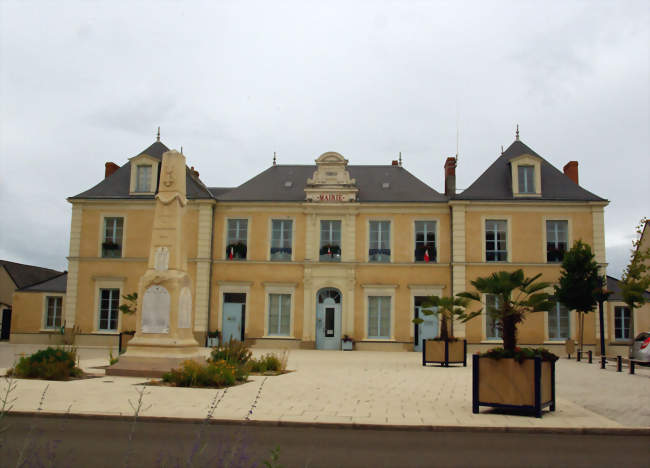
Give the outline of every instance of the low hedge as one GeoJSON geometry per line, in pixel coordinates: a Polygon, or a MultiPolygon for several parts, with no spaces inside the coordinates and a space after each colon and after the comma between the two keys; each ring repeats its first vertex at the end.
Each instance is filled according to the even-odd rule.
{"type": "Polygon", "coordinates": [[[29,378],[51,380],[65,380],[82,375],[82,371],[76,365],[77,356],[75,348],[57,348],[49,347],[26,357],[22,357],[14,368],[9,370],[8,374],[20,378],[29,378]]]}

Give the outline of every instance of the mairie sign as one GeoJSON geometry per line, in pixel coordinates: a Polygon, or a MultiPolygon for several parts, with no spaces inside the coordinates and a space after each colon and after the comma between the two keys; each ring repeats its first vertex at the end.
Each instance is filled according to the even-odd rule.
{"type": "Polygon", "coordinates": [[[345,201],[345,199],[344,195],[340,194],[330,193],[322,193],[317,195],[317,200],[323,202],[341,202],[345,201]]]}

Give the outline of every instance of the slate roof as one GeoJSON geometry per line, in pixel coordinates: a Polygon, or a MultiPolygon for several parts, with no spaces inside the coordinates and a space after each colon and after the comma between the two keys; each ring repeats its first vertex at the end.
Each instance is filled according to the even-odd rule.
{"type": "Polygon", "coordinates": [[[20,289],[20,291],[37,292],[50,292],[65,293],[67,286],[67,271],[54,277],[44,281],[20,289]]]}
{"type": "MultiPolygon", "coordinates": [[[[356,179],[356,187],[358,191],[358,202],[446,202],[447,198],[424,183],[401,166],[375,165],[348,165],[348,169],[351,177],[356,179]],[[386,182],[390,185],[387,189],[381,186],[386,182]]],[[[305,200],[305,186],[308,178],[312,177],[317,165],[276,165],[267,169],[238,187],[220,194],[214,193],[218,201],[243,201],[296,202],[305,200]],[[291,181],[291,186],[287,187],[284,183],[291,181]]]]}
{"type": "MultiPolygon", "coordinates": [[[[611,276],[607,275],[607,290],[612,291],[612,293],[609,297],[609,301],[623,301],[620,284],[621,284],[621,281],[611,276]]],[[[643,295],[650,301],[650,292],[647,292],[643,295]]]]}
{"type": "Polygon", "coordinates": [[[465,190],[454,198],[461,200],[512,200],[537,202],[541,200],[558,201],[607,201],[581,187],[522,142],[516,139],[499,158],[475,181],[465,190]],[[523,154],[530,154],[540,158],[541,172],[541,197],[522,198],[513,196],[511,170],[509,160],[523,154]]]}
{"type": "MultiPolygon", "coordinates": [[[[130,189],[130,179],[131,173],[130,162],[127,162],[109,177],[104,179],[92,188],[70,198],[73,199],[153,199],[154,195],[133,195],[129,193],[130,189]]],[[[205,185],[196,177],[191,174],[190,170],[186,166],[186,188],[187,198],[192,199],[211,199],[212,196],[205,185]]],[[[170,150],[162,143],[157,141],[137,155],[145,154],[161,161],[163,153],[170,150]]]]}
{"type": "Polygon", "coordinates": [[[33,284],[47,280],[51,278],[62,274],[62,272],[52,269],[29,265],[4,260],[0,260],[0,266],[3,266],[16,285],[16,288],[20,289],[33,284]]]}

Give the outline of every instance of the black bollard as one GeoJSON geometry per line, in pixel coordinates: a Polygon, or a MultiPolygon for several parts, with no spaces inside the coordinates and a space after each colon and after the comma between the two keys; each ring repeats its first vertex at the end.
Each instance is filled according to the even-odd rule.
{"type": "Polygon", "coordinates": [[[581,360],[582,351],[580,350],[578,350],[576,354],[577,358],[577,361],[580,362],[581,360]]]}
{"type": "Polygon", "coordinates": [[[588,363],[592,364],[592,356],[593,358],[592,352],[590,349],[588,352],[588,363]]]}
{"type": "Polygon", "coordinates": [[[617,372],[622,372],[622,358],[619,354],[617,357],[617,372]]]}
{"type": "Polygon", "coordinates": [[[601,369],[605,369],[606,367],[606,363],[607,359],[605,355],[601,356],[601,369]]]}
{"type": "Polygon", "coordinates": [[[633,375],[635,372],[635,362],[631,360],[629,362],[629,373],[633,375]]]}

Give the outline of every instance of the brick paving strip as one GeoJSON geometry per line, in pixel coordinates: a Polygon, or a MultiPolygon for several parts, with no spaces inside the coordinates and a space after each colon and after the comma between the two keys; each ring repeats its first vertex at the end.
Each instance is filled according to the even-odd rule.
{"type": "MultiPolygon", "coordinates": [[[[326,426],[355,428],[427,430],[486,430],[597,433],[623,433],[650,434],[650,369],[642,368],[634,375],[615,372],[614,368],[600,370],[598,365],[560,359],[557,366],[557,411],[545,412],[542,418],[499,413],[483,408],[478,416],[471,412],[471,367],[422,367],[420,353],[313,351],[295,350],[290,352],[288,368],[296,371],[284,375],[269,377],[259,393],[264,377],[251,376],[248,383],[230,388],[213,415],[214,422],[244,422],[255,399],[260,394],[249,424],[326,426]]],[[[17,379],[16,401],[13,411],[18,414],[35,412],[44,389],[49,384],[42,414],[63,414],[69,410],[72,417],[129,417],[133,413],[128,401],[137,398],[136,389],[148,379],[129,377],[101,377],[67,382],[51,382],[17,379]]],[[[216,393],[224,390],[146,386],[145,402],[151,406],[141,417],[190,421],[203,420],[216,393]]],[[[91,367],[107,364],[107,357],[81,360],[82,367],[87,371],[98,372],[91,367]]],[[[270,350],[255,350],[254,354],[259,355],[270,350]]]]}

